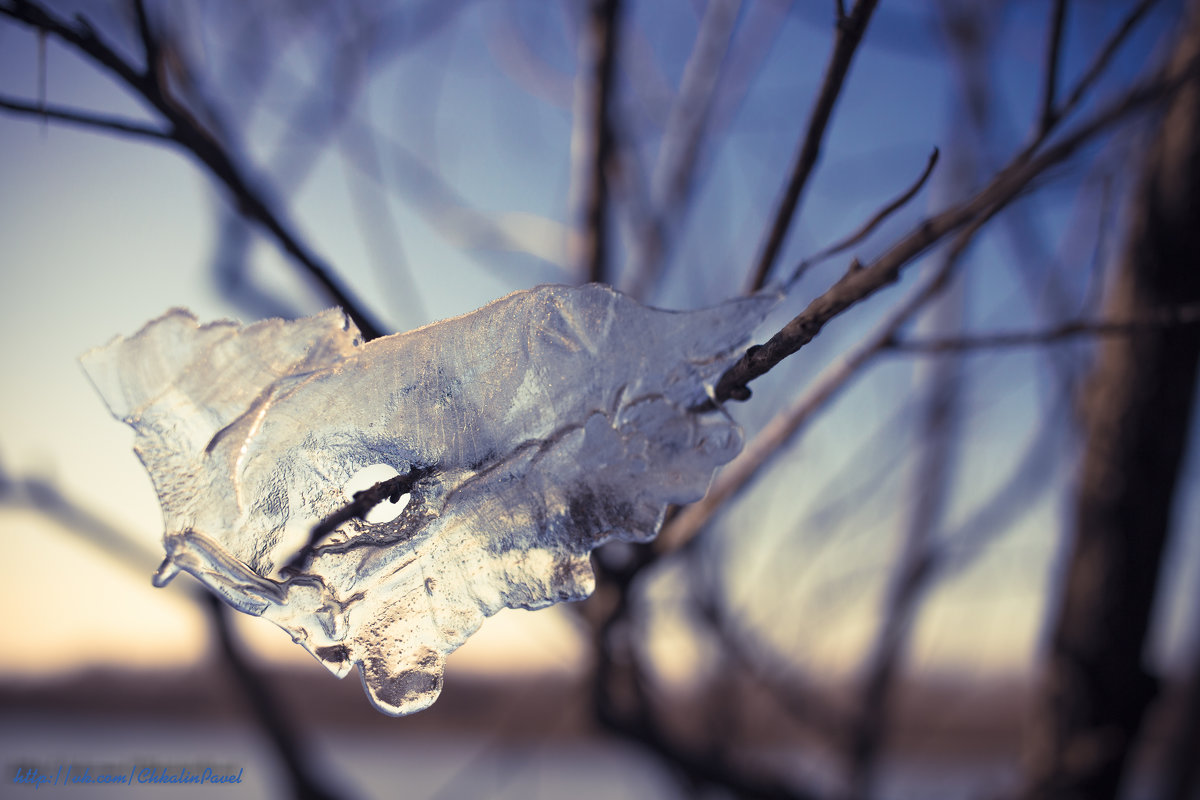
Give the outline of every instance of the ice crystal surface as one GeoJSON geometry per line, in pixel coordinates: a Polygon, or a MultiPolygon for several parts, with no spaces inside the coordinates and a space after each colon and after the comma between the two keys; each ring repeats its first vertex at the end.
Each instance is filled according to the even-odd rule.
{"type": "Polygon", "coordinates": [[[589,595],[594,582],[588,553],[609,538],[644,541],[656,535],[667,504],[694,501],[705,493],[716,467],[730,460],[741,448],[741,432],[723,412],[693,410],[774,301],[767,296],[744,298],[702,311],[670,312],[647,308],[604,286],[546,286],[510,295],[469,314],[366,343],[337,308],[302,320],[202,324],[179,308],[83,357],[84,366],[114,415],[135,429],[135,448],[150,474],[164,511],[166,558],[155,579],[159,586],[185,570],[237,609],[273,620],[339,677],[357,665],[372,703],[387,714],[409,714],[433,703],[441,689],[445,658],[490,616],[505,607],[536,608],[589,595]],[[296,568],[283,569],[302,547],[313,524],[345,505],[353,482],[369,484],[392,475],[413,477],[403,510],[350,520],[316,543],[296,568]]]}

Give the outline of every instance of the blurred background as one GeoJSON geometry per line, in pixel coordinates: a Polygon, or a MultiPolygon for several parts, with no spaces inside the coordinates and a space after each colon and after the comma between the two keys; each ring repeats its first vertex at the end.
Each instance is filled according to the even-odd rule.
{"type": "Polygon", "coordinates": [[[10,780],[23,765],[235,764],[245,769],[238,796],[377,797],[1196,797],[1200,476],[1192,427],[1197,314],[1195,223],[1200,217],[1195,91],[1178,76],[1196,73],[1186,2],[1086,0],[681,0],[133,1],[0,2],[0,598],[0,749],[4,798],[32,791],[10,780]],[[661,308],[700,308],[764,285],[787,286],[787,297],[756,338],[761,343],[859,264],[869,270],[924,232],[929,238],[902,259],[899,280],[834,318],[817,338],[752,385],[753,398],[728,404],[749,442],[704,503],[673,513],[654,545],[608,544],[594,555],[599,588],[584,604],[499,614],[451,658],[442,697],[430,711],[397,720],[373,712],[354,677],[340,683],[269,623],[224,611],[185,577],[160,590],[148,581],[161,556],[159,506],[126,427],[110,417],[76,358],[178,305],[205,320],[303,316],[337,303],[354,309],[365,332],[405,331],[537,284],[603,281],[661,308]],[[923,224],[958,209],[961,219],[942,230],[923,224]]]}

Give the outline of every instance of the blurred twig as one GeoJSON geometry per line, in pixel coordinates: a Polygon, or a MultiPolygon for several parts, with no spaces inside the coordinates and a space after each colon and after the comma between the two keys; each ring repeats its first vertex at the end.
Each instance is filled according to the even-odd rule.
{"type": "MultiPolygon", "coordinates": [[[[12,0],[0,7],[0,14],[57,37],[121,81],[155,112],[165,125],[161,132],[177,145],[191,153],[223,185],[244,214],[257,222],[277,240],[283,250],[289,254],[355,322],[366,339],[376,338],[385,332],[339,282],[327,264],[317,257],[276,211],[272,210],[266,195],[255,188],[252,180],[204,126],[170,94],[160,63],[150,59],[143,69],[134,66],[105,41],[81,14],[71,21],[58,17],[40,4],[27,0],[12,0]]],[[[155,38],[147,25],[141,27],[148,59],[158,52],[155,38]]]]}
{"type": "MultiPolygon", "coordinates": [[[[858,708],[849,730],[848,747],[850,798],[865,800],[874,794],[879,762],[892,720],[895,691],[914,623],[919,617],[920,599],[931,586],[928,555],[934,547],[936,529],[943,514],[953,475],[952,466],[958,443],[962,388],[959,361],[946,360],[934,364],[925,391],[923,417],[918,435],[921,449],[912,494],[913,500],[899,556],[893,565],[881,611],[881,620],[865,662],[858,708]]],[[[962,294],[955,292],[942,295],[932,310],[941,327],[960,327],[962,294]]],[[[963,252],[960,248],[949,257],[960,258],[963,252]]]]}
{"type": "Polygon", "coordinates": [[[605,595],[609,605],[594,627],[596,661],[593,679],[593,711],[598,722],[608,730],[638,744],[681,773],[690,784],[723,788],[740,797],[767,800],[815,800],[817,795],[762,774],[761,770],[746,769],[721,755],[696,751],[672,737],[655,715],[646,680],[646,672],[636,651],[633,630],[634,585],[657,558],[648,545],[633,547],[632,557],[622,564],[608,563],[600,551],[596,564],[605,595]],[[626,703],[618,699],[618,685],[625,682],[626,703]]]}
{"type": "MultiPolygon", "coordinates": [[[[973,133],[983,170],[996,165],[988,163],[997,130],[1003,132],[1008,115],[999,107],[1002,94],[994,84],[1000,71],[995,62],[997,20],[986,16],[987,7],[943,1],[938,4],[950,54],[958,62],[967,121],[971,124],[963,127],[973,133]]],[[[1068,301],[1066,278],[1075,271],[1075,264],[1067,263],[1044,244],[1039,209],[1030,204],[1014,204],[1002,219],[1001,228],[1007,235],[1013,265],[1036,312],[1052,323],[1066,318],[1072,304],[1068,301]]],[[[1042,80],[1042,106],[1031,141],[1025,148],[1025,153],[1045,142],[1073,106],[1064,106],[1061,112],[1056,102],[1061,39],[1065,36],[1065,6],[1052,9],[1042,80]]],[[[1077,101],[1102,73],[1103,66],[1133,29],[1140,16],[1135,8],[1094,55],[1091,67],[1072,92],[1077,101]]],[[[1079,380],[1079,364],[1059,350],[1047,350],[1044,356],[1068,393],[1079,380]]],[[[1085,190],[1077,193],[1077,203],[1083,204],[1093,195],[1085,190]]]]}
{"type": "Polygon", "coordinates": [[[735,32],[742,0],[714,0],[705,8],[695,42],[685,65],[680,87],[669,112],[651,182],[648,212],[654,224],[641,224],[643,234],[635,244],[631,268],[630,292],[636,297],[645,297],[661,273],[666,252],[695,194],[693,190],[695,175],[724,63],[735,32]]]}
{"type": "Polygon", "coordinates": [[[144,576],[150,574],[161,561],[161,556],[143,545],[135,538],[61,492],[53,481],[32,477],[17,477],[10,475],[0,464],[0,504],[12,507],[24,507],[49,517],[120,564],[144,576]]]}
{"type": "Polygon", "coordinates": [[[169,135],[155,127],[131,120],[96,113],[77,110],[47,104],[43,101],[32,103],[12,98],[0,97],[0,108],[17,114],[30,115],[101,131],[106,131],[123,136],[168,142],[173,141],[169,135]]]}
{"type": "MultiPolygon", "coordinates": [[[[197,590],[190,593],[207,611],[216,631],[221,651],[243,693],[250,704],[254,718],[285,768],[292,796],[298,800],[335,800],[343,795],[327,790],[313,773],[312,760],[269,688],[237,647],[228,618],[231,610],[214,595],[204,590],[197,590]]],[[[136,571],[143,576],[149,574],[161,559],[126,532],[114,526],[75,500],[62,493],[53,482],[32,477],[14,478],[0,467],[0,504],[29,508],[54,519],[65,529],[98,548],[117,563],[136,571]]]]}
{"type": "Polygon", "coordinates": [[[747,384],[811,341],[827,322],[857,303],[897,280],[903,267],[945,237],[969,224],[988,220],[1008,205],[1049,169],[1068,158],[1098,135],[1134,114],[1155,106],[1196,74],[1200,60],[1192,60],[1180,71],[1170,75],[1157,77],[1132,88],[1108,104],[1073,131],[1036,155],[1024,149],[980,191],[968,200],[923,221],[876,260],[865,266],[854,262],[844,276],[762,346],[752,348],[719,379],[714,391],[715,402],[749,399],[747,384]]]}
{"type": "Polygon", "coordinates": [[[591,0],[588,15],[580,39],[581,64],[576,91],[575,127],[572,146],[575,165],[573,184],[582,196],[582,216],[578,230],[578,259],[589,282],[603,282],[609,279],[607,240],[609,233],[609,176],[613,147],[613,126],[616,60],[621,22],[621,0],[591,0]]]}
{"type": "Polygon", "coordinates": [[[881,224],[910,201],[926,184],[939,160],[940,150],[935,147],[932,151],[922,172],[913,184],[897,197],[882,208],[855,231],[846,237],[802,261],[792,272],[784,285],[786,289],[790,289],[811,267],[845,251],[862,242],[881,224]]]}
{"type": "Polygon", "coordinates": [[[252,667],[240,651],[229,618],[232,612],[219,598],[205,591],[202,596],[216,634],[221,653],[232,672],[236,682],[253,712],[253,716],[271,744],[277,757],[284,765],[291,796],[297,800],[336,800],[344,795],[328,789],[313,771],[313,759],[297,735],[294,723],[286,718],[280,705],[263,679],[252,667]]]}
{"type": "Polygon", "coordinates": [[[1130,11],[1098,51],[1096,55],[1061,104],[1051,107],[1049,111],[1043,111],[1033,140],[1030,147],[1035,147],[1047,138],[1053,130],[1057,123],[1075,110],[1106,70],[1112,59],[1146,15],[1161,0],[1141,0],[1130,11]]]}
{"type": "Polygon", "coordinates": [[[857,49],[877,4],[878,0],[857,0],[848,15],[840,5],[837,10],[835,42],[820,90],[817,96],[785,187],[749,281],[749,291],[756,291],[765,285],[790,229],[805,186],[819,158],[821,146],[833,111],[857,49]]]}
{"type": "Polygon", "coordinates": [[[965,351],[989,350],[1053,344],[1068,339],[1086,336],[1092,337],[1125,336],[1160,328],[1192,326],[1200,323],[1200,305],[1185,305],[1149,311],[1139,319],[1123,321],[1095,320],[1075,320],[1038,330],[987,333],[939,338],[913,339],[894,339],[885,346],[889,349],[906,353],[929,355],[961,353],[965,351]]]}
{"type": "MultiPolygon", "coordinates": [[[[668,551],[683,545],[699,532],[725,503],[751,483],[788,443],[890,343],[899,329],[944,288],[956,265],[956,259],[945,259],[935,273],[900,303],[857,345],[831,364],[810,382],[805,392],[788,407],[776,414],[752,441],[748,443],[741,454],[722,470],[704,498],[686,507],[664,526],[658,540],[660,548],[668,551]]],[[[960,234],[955,248],[963,250],[985,220],[979,219],[960,234]]]]}
{"type": "Polygon", "coordinates": [[[1066,14],[1068,5],[1067,0],[1053,0],[1051,15],[1051,22],[1048,28],[1047,45],[1043,75],[1043,83],[1038,124],[1038,135],[1043,136],[1049,132],[1057,117],[1056,109],[1058,80],[1060,68],[1061,53],[1065,30],[1066,14]]]}

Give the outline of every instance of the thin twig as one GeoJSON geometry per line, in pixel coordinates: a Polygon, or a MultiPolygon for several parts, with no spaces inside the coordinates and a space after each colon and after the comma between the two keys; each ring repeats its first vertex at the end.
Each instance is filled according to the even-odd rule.
{"type": "Polygon", "coordinates": [[[925,167],[918,179],[904,192],[879,211],[856,231],[847,237],[801,262],[795,269],[784,285],[785,291],[789,290],[812,266],[845,251],[858,244],[866,238],[881,224],[911,200],[923,187],[930,177],[939,159],[939,150],[936,146],[932,151],[925,167]]]}
{"type": "Polygon", "coordinates": [[[800,144],[785,189],[775,213],[764,244],[749,281],[749,291],[757,291],[765,285],[790,229],[803,191],[818,160],[823,139],[846,76],[878,0],[857,0],[848,16],[839,6],[834,48],[827,66],[822,85],[811,112],[805,134],[800,144]]]}
{"type": "Polygon", "coordinates": [[[396,503],[406,494],[410,493],[417,482],[432,473],[432,467],[414,467],[404,474],[395,476],[354,494],[352,501],[325,517],[311,529],[308,542],[281,568],[281,572],[295,573],[303,569],[319,542],[343,524],[353,519],[363,519],[377,506],[386,501],[396,503]]]}
{"type": "MultiPolygon", "coordinates": [[[[1005,116],[996,107],[995,69],[990,66],[995,47],[994,35],[995,27],[983,18],[967,24],[954,24],[954,15],[963,12],[949,1],[938,4],[945,18],[951,54],[960,62],[962,105],[968,125],[963,128],[974,132],[980,163],[976,170],[993,170],[998,166],[987,154],[997,121],[1005,116]]],[[[1068,318],[1067,302],[1057,258],[1044,243],[1040,226],[1034,221],[1038,211],[1029,204],[1014,204],[1000,223],[1012,250],[1011,260],[1033,307],[1053,322],[1068,318]]],[[[1078,365],[1056,350],[1046,352],[1052,371],[1066,387],[1077,380],[1078,365]]],[[[1057,120],[1049,120],[1041,133],[1036,134],[1035,141],[1044,140],[1057,120]]],[[[1080,199],[1090,196],[1085,189],[1077,193],[1080,199]]]]}
{"type": "Polygon", "coordinates": [[[1056,124],[1074,110],[1101,76],[1116,53],[1136,28],[1138,24],[1159,0],[1141,0],[1129,13],[1101,48],[1091,63],[1078,80],[1061,105],[1054,109],[1048,123],[1039,124],[1039,132],[1034,141],[1035,146],[1046,138],[1056,124]]]}
{"type": "Polygon", "coordinates": [[[1200,324],[1200,305],[1186,305],[1162,310],[1159,314],[1135,320],[1120,321],[1106,320],[1074,320],[1044,329],[1024,331],[1001,332],[931,339],[893,339],[885,348],[898,352],[925,355],[952,354],[969,351],[1045,345],[1083,336],[1123,336],[1160,328],[1200,324]]]}
{"type": "Polygon", "coordinates": [[[989,184],[968,200],[925,220],[871,264],[862,266],[854,262],[844,276],[762,346],[752,348],[719,379],[714,391],[715,402],[749,399],[748,384],[811,341],[831,319],[898,279],[901,269],[946,236],[972,223],[994,216],[1051,167],[1067,159],[1095,136],[1132,115],[1155,105],[1196,75],[1198,61],[1193,61],[1177,74],[1160,77],[1134,87],[1103,108],[1071,133],[1037,155],[1024,150],[994,176],[989,184]]]}
{"type": "Polygon", "coordinates": [[[1051,21],[1048,32],[1046,56],[1043,71],[1042,96],[1037,130],[1040,137],[1046,135],[1057,119],[1056,104],[1058,79],[1059,75],[1062,45],[1065,31],[1067,0],[1055,0],[1051,13],[1051,21]]]}
{"type": "Polygon", "coordinates": [[[634,585],[646,568],[659,560],[648,545],[639,545],[627,563],[609,565],[599,553],[595,563],[602,585],[616,593],[615,600],[594,629],[596,664],[592,680],[592,709],[597,722],[607,730],[641,746],[678,771],[695,784],[724,788],[740,798],[759,798],[763,800],[813,800],[819,796],[800,787],[793,787],[759,770],[748,770],[724,756],[699,751],[675,739],[657,718],[646,682],[646,671],[633,639],[632,601],[635,596],[634,585]],[[623,712],[612,683],[620,677],[627,682],[633,708],[623,712]]]}
{"type": "Polygon", "coordinates": [[[130,120],[63,107],[47,105],[43,102],[32,103],[16,99],[0,96],[0,108],[14,113],[35,116],[45,119],[137,138],[146,138],[173,144],[174,140],[170,134],[152,126],[130,120]]]}
{"type": "Polygon", "coordinates": [[[1006,480],[963,521],[951,529],[942,531],[938,538],[939,545],[929,550],[927,570],[942,579],[961,573],[978,562],[980,558],[1001,535],[1012,530],[1015,521],[1035,507],[1039,496],[1051,487],[1054,471],[1064,453],[1063,442],[1068,435],[1068,426],[1063,424],[1070,397],[1060,385],[1052,387],[1054,394],[1022,456],[1009,470],[1006,480]]]}
{"type": "Polygon", "coordinates": [[[161,49],[157,37],[152,33],[144,0],[131,0],[135,13],[139,37],[142,44],[146,64],[144,73],[148,78],[157,79],[162,78],[160,66],[161,49]]]}
{"type": "Polygon", "coordinates": [[[906,322],[943,288],[953,269],[953,263],[947,260],[931,278],[922,284],[902,302],[857,346],[843,355],[814,378],[805,391],[795,402],[774,416],[754,439],[747,444],[740,455],[722,469],[704,498],[683,508],[663,529],[656,544],[664,553],[677,549],[697,535],[729,500],[748,486],[803,428],[859,375],[867,364],[879,354],[906,322]]]}
{"type": "Polygon", "coordinates": [[[807,676],[801,674],[793,660],[780,654],[762,637],[754,635],[747,624],[722,599],[722,592],[714,587],[697,596],[702,618],[720,640],[723,652],[743,671],[779,700],[781,708],[803,726],[817,733],[825,746],[835,746],[844,739],[849,712],[825,693],[825,688],[807,676]]]}
{"type": "Polygon", "coordinates": [[[930,278],[918,286],[855,348],[827,367],[810,383],[806,391],[791,406],[776,414],[738,456],[720,472],[704,498],[684,508],[663,526],[656,545],[664,551],[676,549],[686,544],[704,528],[725,503],[752,483],[767,466],[830,401],[845,388],[894,338],[897,332],[924,306],[944,290],[967,248],[992,215],[986,214],[978,217],[960,231],[938,268],[930,278]]]}
{"type": "Polygon", "coordinates": [[[0,5],[0,13],[43,32],[55,35],[117,77],[163,118],[170,138],[204,164],[215,178],[224,185],[244,215],[257,222],[272,235],[283,249],[315,279],[333,301],[344,309],[367,339],[378,338],[384,332],[340,283],[329,267],[310,250],[271,207],[265,196],[253,188],[253,183],[235,163],[230,155],[204,126],[166,91],[166,82],[159,80],[155,64],[148,63],[145,72],[134,67],[98,35],[86,18],[78,15],[74,24],[56,16],[32,0],[14,0],[10,5],[0,5]]]}

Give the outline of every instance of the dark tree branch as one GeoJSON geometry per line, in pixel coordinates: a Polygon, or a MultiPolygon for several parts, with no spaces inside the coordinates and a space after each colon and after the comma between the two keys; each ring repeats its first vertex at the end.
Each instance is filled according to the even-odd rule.
{"type": "MultiPolygon", "coordinates": [[[[167,135],[178,145],[191,153],[227,190],[244,215],[258,223],[274,237],[279,244],[323,289],[331,300],[343,308],[359,328],[365,339],[379,338],[384,332],[342,286],[329,267],[315,255],[271,208],[265,196],[254,188],[251,180],[235,163],[232,157],[208,130],[185,108],[170,96],[155,64],[148,63],[145,71],[138,70],[101,39],[84,17],[77,17],[74,24],[54,15],[39,4],[26,0],[13,0],[8,5],[0,5],[0,13],[39,31],[56,36],[114,75],[124,83],[167,123],[167,135]]],[[[145,34],[155,41],[147,25],[145,34]]]]}
{"type": "Polygon", "coordinates": [[[953,250],[933,275],[893,309],[863,341],[825,369],[812,380],[804,393],[789,406],[775,415],[734,461],[722,469],[704,497],[684,508],[664,525],[656,543],[660,550],[667,552],[681,547],[697,535],[726,503],[752,483],[797,434],[859,375],[914,315],[944,289],[958,263],[960,256],[984,222],[980,219],[960,233],[953,250]]]}
{"type": "MultiPolygon", "coordinates": [[[[994,84],[996,71],[991,64],[996,45],[990,35],[995,26],[982,19],[966,24],[954,24],[956,13],[961,14],[960,6],[945,1],[939,6],[943,11],[951,52],[959,63],[965,117],[973,131],[984,162],[981,167],[994,168],[987,157],[992,130],[1006,115],[996,107],[998,93],[994,84]]],[[[1011,253],[1011,260],[1034,309],[1054,322],[1068,317],[1069,311],[1058,259],[1045,244],[1032,204],[1019,204],[1005,214],[1000,227],[1006,233],[1011,253]]],[[[1068,390],[1078,380],[1078,365],[1065,354],[1052,350],[1045,354],[1052,370],[1068,390]]],[[[1051,121],[1041,132],[1035,131],[1035,141],[1042,141],[1050,132],[1051,121]]],[[[1089,194],[1080,190],[1078,196],[1081,200],[1089,194]]]]}
{"type": "Polygon", "coordinates": [[[0,464],[0,505],[30,508],[58,522],[66,530],[76,535],[122,566],[137,571],[142,578],[156,567],[161,560],[161,554],[153,551],[127,532],[113,525],[74,499],[65,495],[53,482],[35,477],[13,477],[0,464]]]}
{"type": "Polygon", "coordinates": [[[216,596],[205,591],[202,596],[216,633],[219,648],[256,720],[265,733],[277,756],[284,766],[291,796],[297,800],[335,800],[342,795],[328,789],[313,771],[313,760],[297,735],[295,725],[285,717],[269,686],[251,666],[238,647],[229,619],[232,610],[216,596]]]}
{"type": "Polygon", "coordinates": [[[822,85],[811,112],[805,134],[800,144],[785,188],[749,282],[749,291],[756,291],[765,285],[790,229],[805,186],[819,158],[822,142],[835,106],[857,49],[877,4],[878,0],[857,0],[848,16],[839,5],[834,48],[826,69],[822,85]]]}
{"type": "Polygon", "coordinates": [[[96,130],[105,131],[125,136],[155,140],[159,142],[174,143],[173,137],[168,133],[149,125],[116,117],[63,107],[47,105],[42,101],[35,103],[0,96],[0,109],[20,115],[26,115],[96,130]]]}
{"type": "Polygon", "coordinates": [[[1033,146],[1043,141],[1060,121],[1074,111],[1102,75],[1121,46],[1129,37],[1143,18],[1161,0],[1141,0],[1130,11],[1110,36],[1061,104],[1052,110],[1049,115],[1043,115],[1033,146]]]}
{"type": "Polygon", "coordinates": [[[737,668],[750,676],[773,696],[795,721],[818,734],[826,747],[837,747],[845,738],[849,711],[827,696],[824,688],[801,673],[791,659],[777,652],[766,642],[752,632],[722,600],[720,590],[714,586],[696,597],[701,616],[721,642],[723,652],[737,668]]]}
{"type": "Polygon", "coordinates": [[[587,186],[583,209],[582,254],[588,280],[592,282],[604,282],[609,278],[607,244],[609,229],[609,173],[613,150],[613,101],[617,52],[619,37],[621,0],[592,0],[584,33],[584,48],[592,60],[585,101],[590,129],[588,133],[587,186]]]}
{"type": "Polygon", "coordinates": [[[396,503],[406,494],[410,493],[417,482],[432,473],[432,468],[420,468],[414,467],[404,474],[395,476],[354,494],[353,500],[321,520],[310,532],[309,541],[280,570],[284,572],[298,573],[305,567],[317,544],[340,526],[353,519],[363,519],[376,507],[386,501],[396,503]]]}
{"type": "Polygon", "coordinates": [[[696,751],[675,740],[655,717],[644,671],[632,640],[634,584],[658,557],[648,545],[638,545],[628,563],[620,565],[606,564],[602,555],[595,562],[604,589],[616,596],[594,629],[596,660],[592,689],[593,713],[598,723],[612,733],[639,745],[684,775],[690,783],[726,789],[738,797],[765,800],[816,800],[817,795],[741,767],[722,756],[696,751]],[[628,682],[632,709],[623,711],[614,691],[619,678],[628,682]]]}
{"type": "Polygon", "coordinates": [[[160,88],[165,89],[165,85],[161,83],[162,74],[161,67],[161,49],[158,39],[152,32],[144,0],[132,0],[136,19],[138,32],[143,48],[146,65],[144,72],[146,77],[160,82],[160,88]]]}
{"type": "Polygon", "coordinates": [[[1067,7],[1067,0],[1054,0],[1051,12],[1051,21],[1048,31],[1047,45],[1043,75],[1042,96],[1037,130],[1040,137],[1046,135],[1057,119],[1056,103],[1062,44],[1064,36],[1067,7]]]}
{"type": "Polygon", "coordinates": [[[811,341],[831,319],[898,279],[901,270],[944,237],[965,226],[992,217],[1015,199],[1050,168],[1067,159],[1098,135],[1134,114],[1153,107],[1195,75],[1199,61],[1193,60],[1177,73],[1166,77],[1159,77],[1131,89],[1103,108],[1086,122],[1035,156],[1028,148],[1020,153],[972,198],[924,221],[871,264],[863,266],[854,261],[844,276],[762,346],[752,348],[718,380],[714,393],[716,403],[749,399],[748,384],[811,341]]]}

